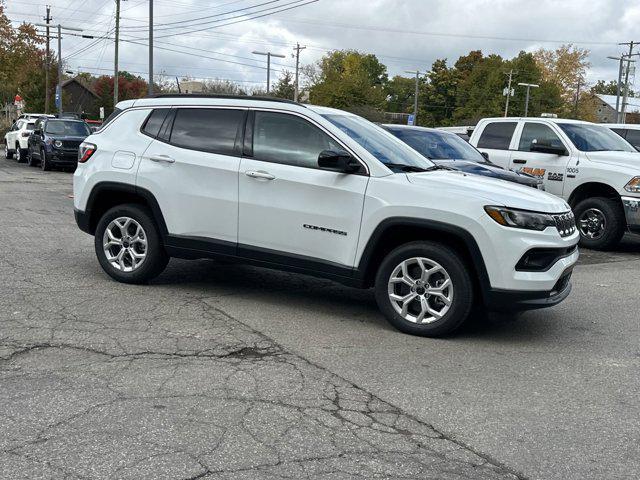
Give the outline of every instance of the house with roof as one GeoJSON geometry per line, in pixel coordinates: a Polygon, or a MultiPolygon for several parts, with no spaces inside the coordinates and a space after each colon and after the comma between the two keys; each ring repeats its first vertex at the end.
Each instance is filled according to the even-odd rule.
{"type": "Polygon", "coordinates": [[[86,85],[84,81],[77,77],[75,77],[62,82],[63,111],[68,112],[72,112],[81,114],[84,113],[93,118],[97,118],[99,107],[99,96],[94,92],[90,86],[86,85]]]}
{"type": "MultiPolygon", "coordinates": [[[[618,123],[617,117],[616,104],[617,97],[614,95],[595,94],[596,106],[595,112],[598,123],[618,123]]],[[[640,123],[640,98],[632,97],[627,97],[626,116],[626,123],[640,123]]],[[[621,110],[622,97],[620,97],[620,103],[619,110],[621,110]]]]}

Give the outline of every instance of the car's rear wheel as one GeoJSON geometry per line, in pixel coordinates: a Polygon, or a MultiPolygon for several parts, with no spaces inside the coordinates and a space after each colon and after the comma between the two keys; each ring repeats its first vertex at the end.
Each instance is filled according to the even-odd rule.
{"type": "Polygon", "coordinates": [[[34,167],[36,166],[36,162],[34,158],[33,157],[32,152],[30,148],[27,148],[26,159],[27,166],[34,167]]]}
{"type": "Polygon", "coordinates": [[[626,223],[624,212],[620,204],[612,199],[601,197],[594,197],[583,200],[576,206],[574,210],[577,226],[580,232],[581,238],[580,244],[584,247],[597,250],[606,250],[615,246],[621,239],[624,234],[626,223]]]}
{"type": "Polygon", "coordinates": [[[4,151],[6,159],[12,159],[13,157],[13,152],[11,152],[7,143],[5,141],[5,149],[4,151]]]}
{"type": "Polygon", "coordinates": [[[20,144],[16,143],[15,150],[15,159],[18,163],[22,163],[25,161],[25,157],[24,150],[20,148],[20,144]]]}
{"type": "Polygon", "coordinates": [[[443,245],[433,242],[419,241],[403,245],[390,252],[381,263],[376,276],[375,289],[376,300],[380,309],[392,325],[403,332],[416,335],[437,337],[452,333],[462,325],[469,315],[473,304],[473,286],[471,278],[460,257],[455,251],[443,245]]]}
{"type": "Polygon", "coordinates": [[[125,204],[113,208],[106,212],[99,221],[95,233],[95,249],[99,262],[106,273],[120,282],[137,284],[146,282],[154,278],[164,270],[168,262],[169,258],[165,251],[157,226],[149,210],[145,207],[133,204],[125,204]]]}

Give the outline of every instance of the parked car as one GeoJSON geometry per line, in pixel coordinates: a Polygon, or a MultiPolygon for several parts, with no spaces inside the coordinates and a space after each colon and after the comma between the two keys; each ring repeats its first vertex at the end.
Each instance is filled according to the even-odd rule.
{"type": "Polygon", "coordinates": [[[107,274],[124,283],[145,283],[162,272],[170,258],[219,258],[324,277],[355,287],[373,287],[380,310],[395,327],[407,333],[431,336],[450,334],[466,320],[474,303],[492,309],[527,309],[553,306],[566,298],[571,289],[570,274],[578,258],[578,234],[568,204],[554,195],[509,183],[441,168],[389,133],[359,116],[338,110],[273,99],[176,95],[119,102],[117,115],[81,144],[74,180],[75,219],[80,228],[94,236],[97,259],[107,274]]]}
{"type": "Polygon", "coordinates": [[[640,124],[601,124],[610,129],[619,135],[632,145],[636,150],[640,151],[640,124]]]}
{"type": "Polygon", "coordinates": [[[446,131],[457,135],[466,141],[468,141],[475,127],[473,126],[451,126],[449,127],[437,127],[438,130],[446,131]]]}
{"type": "Polygon", "coordinates": [[[18,120],[22,119],[25,120],[33,121],[39,118],[54,118],[55,116],[50,114],[32,113],[24,113],[24,114],[19,115],[18,120]]]}
{"type": "Polygon", "coordinates": [[[438,165],[444,166],[467,173],[486,176],[517,183],[542,190],[544,190],[544,185],[542,180],[529,174],[507,170],[494,164],[486,157],[457,134],[431,128],[396,125],[381,125],[387,130],[404,142],[438,165]]]}
{"type": "Polygon", "coordinates": [[[575,213],[583,246],[596,249],[609,249],[616,245],[626,231],[640,234],[640,154],[625,140],[604,126],[582,121],[546,118],[487,118],[479,122],[470,139],[471,144],[489,155],[492,161],[500,166],[532,174],[544,180],[546,190],[567,200],[575,213]]]}
{"type": "Polygon", "coordinates": [[[10,159],[14,158],[19,162],[23,162],[26,158],[28,138],[34,128],[35,122],[24,119],[19,119],[5,135],[4,139],[5,147],[5,158],[10,159]]]}
{"type": "Polygon", "coordinates": [[[87,124],[83,121],[65,119],[47,118],[38,120],[33,131],[28,140],[28,146],[27,161],[30,166],[40,165],[43,170],[49,170],[53,167],[75,167],[78,159],[78,149],[83,140],[91,133],[87,124]]]}

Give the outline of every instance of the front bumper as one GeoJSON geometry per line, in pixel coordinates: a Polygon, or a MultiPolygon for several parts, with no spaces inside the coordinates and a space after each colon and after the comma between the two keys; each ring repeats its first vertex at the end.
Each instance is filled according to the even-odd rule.
{"type": "Polygon", "coordinates": [[[621,199],[623,204],[627,225],[630,232],[640,234],[640,198],[636,197],[627,197],[623,196],[621,199]]]}
{"type": "Polygon", "coordinates": [[[524,311],[550,307],[558,304],[567,298],[572,289],[571,277],[573,266],[564,272],[550,291],[521,291],[493,289],[488,292],[485,302],[488,310],[502,312],[524,311]]]}
{"type": "Polygon", "coordinates": [[[77,151],[69,151],[53,149],[52,151],[46,153],[47,159],[50,163],[54,165],[67,166],[73,166],[77,165],[77,161],[78,155],[77,151]]]}

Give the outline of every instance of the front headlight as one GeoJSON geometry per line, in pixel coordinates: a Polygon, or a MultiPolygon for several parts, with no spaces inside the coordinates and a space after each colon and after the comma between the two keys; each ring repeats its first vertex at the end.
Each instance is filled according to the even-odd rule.
{"type": "Polygon", "coordinates": [[[56,140],[55,142],[54,140],[54,146],[57,148],[61,148],[62,146],[62,142],[60,140],[56,140]]]}
{"type": "Polygon", "coordinates": [[[624,188],[627,191],[633,193],[640,193],[640,177],[635,177],[631,180],[630,180],[624,188]]]}
{"type": "Polygon", "coordinates": [[[501,225],[508,227],[518,228],[541,231],[545,230],[547,227],[556,225],[552,215],[548,214],[514,209],[504,207],[486,206],[484,208],[488,215],[495,221],[501,225]]]}

